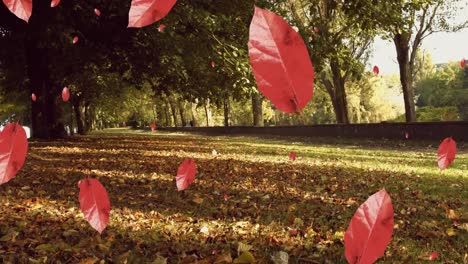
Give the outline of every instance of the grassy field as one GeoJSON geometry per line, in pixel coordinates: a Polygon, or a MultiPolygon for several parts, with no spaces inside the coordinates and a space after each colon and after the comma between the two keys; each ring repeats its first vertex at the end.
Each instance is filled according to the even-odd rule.
{"type": "Polygon", "coordinates": [[[343,235],[354,212],[368,197],[385,187],[391,197],[395,213],[395,223],[393,236],[384,256],[377,263],[425,263],[432,251],[437,251],[439,256],[435,263],[468,263],[468,145],[459,144],[456,160],[448,170],[440,171],[436,165],[437,142],[387,141],[338,139],[272,138],[245,136],[208,136],[192,134],[156,133],[116,129],[61,141],[31,141],[26,163],[16,178],[0,186],[0,259],[5,263],[165,263],[164,258],[169,263],[225,263],[237,257],[239,244],[251,245],[250,251],[258,263],[272,263],[271,256],[282,250],[289,255],[289,263],[345,263],[343,235]],[[84,219],[79,207],[77,181],[87,177],[97,178],[107,188],[112,207],[109,227],[100,236],[84,219]],[[175,177],[178,166],[185,158],[194,158],[197,164],[197,179],[186,191],[176,192],[175,177]],[[288,157],[292,150],[298,158],[293,162],[288,157]],[[214,149],[219,155],[212,155],[214,149]]]}

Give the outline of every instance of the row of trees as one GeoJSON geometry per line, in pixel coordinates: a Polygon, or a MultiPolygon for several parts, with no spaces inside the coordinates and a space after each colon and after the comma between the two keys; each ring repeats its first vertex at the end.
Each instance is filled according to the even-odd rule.
{"type": "Polygon", "coordinates": [[[247,47],[248,31],[255,4],[280,14],[296,27],[308,46],[310,56],[317,74],[315,98],[305,111],[306,123],[335,122],[339,123],[379,121],[393,117],[381,115],[391,106],[378,99],[384,87],[393,86],[365,71],[372,41],[378,35],[393,41],[397,50],[406,121],[416,121],[414,88],[413,81],[417,73],[416,54],[424,38],[437,31],[456,31],[466,26],[466,23],[455,25],[450,21],[462,1],[442,0],[380,1],[360,0],[352,1],[318,0],[245,1],[179,0],[169,15],[161,21],[166,25],[164,33],[157,29],[160,23],[140,29],[126,29],[130,1],[119,0],[103,4],[99,2],[65,1],[53,9],[45,1],[34,1],[34,11],[28,24],[11,14],[4,5],[0,5],[0,99],[16,99],[9,109],[3,102],[1,111],[9,112],[32,111],[31,122],[35,137],[49,138],[63,135],[63,124],[76,124],[79,132],[84,134],[88,129],[110,126],[125,120],[132,120],[144,123],[156,119],[160,125],[187,125],[191,120],[193,125],[214,125],[220,122],[215,116],[220,115],[224,125],[253,123],[258,126],[263,126],[265,120],[270,124],[294,124],[302,121],[299,117],[279,113],[263,99],[256,89],[249,63],[247,47]],[[60,91],[65,85],[71,89],[72,95],[69,105],[60,101],[60,91]],[[38,101],[30,104],[30,93],[36,93],[38,101]],[[93,11],[97,7],[102,11],[101,17],[96,16],[93,11]],[[79,36],[79,41],[73,45],[72,38],[79,36]]]}

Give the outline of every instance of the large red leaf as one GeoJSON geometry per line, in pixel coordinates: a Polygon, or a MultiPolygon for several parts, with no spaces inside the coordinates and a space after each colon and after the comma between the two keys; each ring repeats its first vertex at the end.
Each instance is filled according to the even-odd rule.
{"type": "Polygon", "coordinates": [[[85,179],[78,182],[80,190],[79,197],[80,207],[86,219],[94,229],[101,233],[105,229],[108,224],[109,217],[110,213],[110,203],[106,189],[103,186],[97,179],[85,179]]]}
{"type": "Polygon", "coordinates": [[[9,10],[19,18],[27,22],[28,22],[32,12],[32,0],[3,0],[4,3],[9,10]]]}
{"type": "Polygon", "coordinates": [[[446,138],[445,138],[439,146],[438,151],[438,160],[437,158],[438,165],[441,170],[445,169],[450,166],[450,165],[453,161],[455,159],[456,153],[456,142],[450,137],[446,138]]]}
{"type": "Polygon", "coordinates": [[[66,102],[68,101],[70,97],[70,93],[69,88],[65,87],[64,87],[62,91],[62,99],[65,103],[66,102]]]}
{"type": "Polygon", "coordinates": [[[383,189],[369,197],[365,203],[361,204],[352,218],[344,237],[345,247],[345,256],[349,263],[356,264],[374,263],[379,257],[383,255],[386,248],[391,239],[394,221],[394,215],[391,200],[385,189],[383,189]]]}
{"type": "Polygon", "coordinates": [[[313,94],[314,78],[314,70],[306,47],[300,35],[285,21],[279,16],[272,12],[255,7],[255,13],[250,26],[249,41],[249,51],[250,61],[259,90],[274,104],[276,108],[284,112],[291,113],[299,113],[307,104],[311,99],[313,94]]]}
{"type": "Polygon", "coordinates": [[[165,17],[173,7],[177,0],[132,0],[131,7],[129,13],[129,20],[128,27],[143,27],[151,24],[165,17]]]}
{"type": "Polygon", "coordinates": [[[11,123],[6,126],[0,134],[0,185],[7,182],[13,178],[23,165],[26,157],[28,145],[26,133],[23,127],[17,123],[11,123]]]}
{"type": "Polygon", "coordinates": [[[194,181],[196,172],[196,165],[193,159],[185,159],[183,163],[179,166],[176,178],[176,183],[178,191],[181,191],[187,189],[190,184],[194,181]]]}

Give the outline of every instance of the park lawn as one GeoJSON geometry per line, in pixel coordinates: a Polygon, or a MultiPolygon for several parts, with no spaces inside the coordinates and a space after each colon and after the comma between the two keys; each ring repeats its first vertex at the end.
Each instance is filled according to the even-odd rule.
{"type": "Polygon", "coordinates": [[[237,136],[210,136],[194,134],[137,131],[114,129],[60,141],[32,141],[25,165],[13,180],[0,186],[0,260],[23,263],[126,263],[162,263],[164,257],[168,263],[211,263],[224,259],[236,258],[239,243],[247,244],[257,263],[271,263],[271,255],[279,251],[287,252],[291,263],[345,263],[343,239],[344,233],[354,212],[368,197],[384,187],[392,198],[395,214],[395,225],[392,239],[384,255],[377,263],[425,263],[432,251],[437,251],[440,257],[432,263],[463,263],[468,261],[468,145],[458,144],[457,160],[446,170],[440,171],[435,163],[438,142],[339,139],[237,136]],[[112,208],[109,225],[100,236],[84,219],[79,208],[77,182],[86,177],[97,178],[108,190],[112,208]],[[197,164],[197,179],[186,191],[178,192],[174,183],[178,166],[186,158],[194,158],[197,164]],[[296,152],[297,158],[294,162],[288,160],[290,151],[296,152]],[[219,155],[211,154],[214,148],[219,155]]]}

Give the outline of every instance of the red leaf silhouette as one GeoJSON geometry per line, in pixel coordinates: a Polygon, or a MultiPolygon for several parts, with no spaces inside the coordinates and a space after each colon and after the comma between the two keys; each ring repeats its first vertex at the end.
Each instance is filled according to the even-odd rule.
{"type": "Polygon", "coordinates": [[[7,182],[13,178],[23,165],[26,157],[28,145],[26,133],[22,126],[17,123],[11,123],[4,127],[3,132],[0,132],[0,185],[7,182]]]}
{"type": "Polygon", "coordinates": [[[165,17],[173,7],[177,0],[132,0],[131,7],[129,13],[129,20],[128,27],[136,27],[140,28],[151,24],[165,17]]]}
{"type": "Polygon", "coordinates": [[[72,41],[73,44],[75,44],[79,41],[79,37],[77,36],[75,36],[72,41]]]}
{"type": "Polygon", "coordinates": [[[36,102],[37,98],[35,94],[33,93],[32,92],[31,98],[33,102],[36,102]]]}
{"type": "Polygon", "coordinates": [[[32,12],[32,0],[3,0],[4,3],[9,10],[19,18],[27,22],[28,22],[32,12]]]}
{"type": "Polygon", "coordinates": [[[453,161],[455,159],[456,153],[456,142],[450,137],[446,138],[445,138],[439,146],[438,151],[438,160],[437,158],[438,165],[441,170],[445,169],[450,166],[450,165],[453,161]]]}
{"type": "Polygon", "coordinates": [[[164,32],[166,26],[164,24],[160,24],[158,28],[158,32],[164,32]]]}
{"type": "Polygon", "coordinates": [[[314,77],[314,70],[306,47],[300,35],[285,21],[279,16],[272,12],[255,7],[255,13],[250,26],[249,39],[249,51],[250,61],[259,90],[274,104],[277,109],[287,113],[299,113],[307,104],[311,99],[313,95],[314,77]]]}
{"type": "Polygon", "coordinates": [[[437,251],[433,251],[430,256],[429,259],[430,260],[432,261],[437,259],[438,255],[438,252],[437,251]]]}
{"type": "Polygon", "coordinates": [[[80,190],[79,197],[80,207],[86,219],[94,229],[101,233],[105,229],[108,224],[109,217],[110,213],[110,203],[106,189],[103,186],[97,179],[84,179],[78,183],[80,190]]]}
{"type": "Polygon", "coordinates": [[[379,75],[379,67],[378,66],[374,66],[373,68],[373,72],[375,75],[379,75]]]}
{"type": "Polygon", "coordinates": [[[292,162],[293,161],[296,159],[296,154],[294,152],[290,152],[289,158],[292,162]]]}
{"type": "Polygon", "coordinates": [[[53,8],[59,5],[59,4],[61,0],[52,0],[51,3],[51,8],[53,8]]]}
{"type": "Polygon", "coordinates": [[[99,9],[95,8],[94,11],[94,12],[96,16],[100,16],[101,15],[101,11],[99,9]]]}
{"type": "Polygon", "coordinates": [[[466,64],[466,60],[464,59],[462,59],[460,63],[460,65],[463,69],[464,68],[466,64]]]}
{"type": "Polygon", "coordinates": [[[345,244],[345,256],[349,263],[354,264],[374,263],[379,257],[383,255],[386,248],[391,239],[394,221],[394,215],[391,200],[384,188],[368,198],[357,210],[352,219],[345,234],[344,240],[345,244]]]}
{"type": "Polygon", "coordinates": [[[62,99],[65,103],[66,102],[69,100],[70,96],[70,92],[68,88],[66,87],[64,87],[62,91],[62,99]]]}
{"type": "Polygon", "coordinates": [[[193,159],[185,159],[183,163],[179,166],[176,178],[176,183],[178,191],[181,191],[187,189],[190,184],[194,181],[196,172],[196,165],[193,159]]]}

